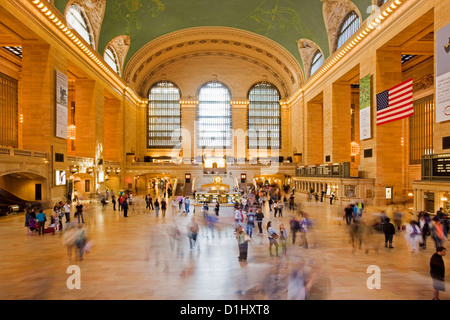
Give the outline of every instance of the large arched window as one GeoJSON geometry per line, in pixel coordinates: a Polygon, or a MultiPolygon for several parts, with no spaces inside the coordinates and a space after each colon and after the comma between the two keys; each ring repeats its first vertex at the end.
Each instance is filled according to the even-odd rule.
{"type": "Polygon", "coordinates": [[[179,88],[172,83],[167,81],[162,81],[155,84],[150,88],[148,110],[148,148],[163,148],[161,149],[173,148],[179,144],[181,140],[181,109],[179,100],[181,96],[179,88]]]}
{"type": "Polygon", "coordinates": [[[87,17],[79,6],[73,3],[68,9],[66,14],[66,18],[67,22],[87,43],[93,47],[95,47],[92,38],[87,17]]]}
{"type": "Polygon", "coordinates": [[[120,69],[116,52],[115,51],[112,47],[108,47],[105,51],[104,56],[105,61],[119,76],[120,74],[120,69]]]}
{"type": "Polygon", "coordinates": [[[317,50],[312,59],[311,67],[310,72],[310,76],[312,75],[322,66],[324,61],[322,53],[319,51],[321,50],[317,50]]]}
{"type": "Polygon", "coordinates": [[[231,95],[229,90],[226,86],[219,82],[214,82],[205,83],[199,90],[199,102],[197,112],[198,127],[197,144],[199,148],[231,148],[231,136],[232,132],[231,119],[231,95]]]}
{"type": "Polygon", "coordinates": [[[270,83],[262,82],[254,85],[249,91],[248,97],[250,101],[248,109],[248,149],[280,149],[281,145],[281,116],[280,95],[276,87],[270,83]]]}
{"type": "Polygon", "coordinates": [[[339,31],[337,39],[337,43],[336,50],[340,48],[359,28],[360,26],[360,22],[358,14],[354,11],[351,11],[346,17],[343,22],[339,31]]]}

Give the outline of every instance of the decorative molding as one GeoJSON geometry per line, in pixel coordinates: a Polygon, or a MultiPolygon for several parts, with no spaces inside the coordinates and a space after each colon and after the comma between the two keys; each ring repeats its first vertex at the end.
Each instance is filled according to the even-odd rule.
{"type": "Polygon", "coordinates": [[[69,5],[76,4],[81,7],[87,16],[89,21],[88,22],[92,30],[94,42],[95,44],[95,48],[98,48],[99,39],[100,33],[105,11],[106,4],[106,0],[72,0],[68,2],[66,8],[66,12],[69,5]]]}
{"type": "Polygon", "coordinates": [[[139,50],[129,61],[126,66],[124,74],[124,80],[134,87],[141,87],[139,77],[144,71],[147,76],[148,69],[170,60],[175,56],[180,56],[203,51],[232,54],[237,54],[242,57],[246,57],[265,65],[271,65],[272,69],[277,70],[277,74],[284,79],[284,82],[289,83],[290,91],[294,90],[302,85],[304,80],[303,72],[296,58],[284,48],[275,42],[263,36],[247,31],[234,28],[224,27],[196,27],[174,32],[156,39],[148,43],[139,50]]]}
{"type": "Polygon", "coordinates": [[[305,79],[309,78],[310,76],[310,72],[312,64],[312,61],[314,54],[319,50],[324,58],[323,52],[320,48],[314,41],[307,39],[301,39],[297,41],[297,42],[299,50],[303,64],[305,75],[305,79]]]}
{"type": "Polygon", "coordinates": [[[351,1],[347,0],[321,0],[323,3],[323,13],[325,24],[327,31],[329,43],[330,53],[332,53],[336,50],[337,34],[342,24],[343,20],[351,11],[355,11],[359,15],[360,22],[362,21],[361,14],[357,7],[351,1]]]}
{"type": "MultiPolygon", "coordinates": [[[[241,59],[247,62],[255,64],[263,68],[268,72],[272,74],[279,82],[282,90],[285,97],[289,97],[291,93],[287,85],[284,81],[282,76],[275,70],[268,65],[259,60],[249,57],[233,53],[229,53],[221,51],[213,52],[208,51],[204,52],[196,52],[188,54],[173,58],[162,63],[156,64],[154,68],[150,71],[146,72],[146,77],[141,81],[139,86],[136,89],[143,97],[148,90],[151,84],[150,81],[153,76],[162,69],[167,66],[173,63],[195,57],[209,56],[228,57],[241,59]]],[[[136,79],[132,79],[135,81],[136,79]]]]}
{"type": "Polygon", "coordinates": [[[429,74],[413,82],[413,92],[416,93],[416,92],[426,90],[434,87],[434,74],[429,74]]]}
{"type": "Polygon", "coordinates": [[[127,35],[123,35],[115,38],[110,41],[108,45],[114,48],[116,52],[119,61],[119,67],[121,71],[122,72],[123,72],[124,62],[126,58],[128,51],[130,47],[130,37],[127,35]]]}

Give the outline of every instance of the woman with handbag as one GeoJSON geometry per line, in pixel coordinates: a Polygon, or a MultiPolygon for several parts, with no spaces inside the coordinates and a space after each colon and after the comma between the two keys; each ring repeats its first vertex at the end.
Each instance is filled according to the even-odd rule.
{"type": "Polygon", "coordinates": [[[275,246],[276,254],[277,257],[278,255],[278,245],[277,238],[278,240],[278,235],[275,230],[272,226],[272,222],[270,220],[267,224],[268,237],[269,241],[269,248],[270,256],[273,256],[272,250],[272,246],[275,246]]]}
{"type": "Polygon", "coordinates": [[[239,262],[244,262],[247,260],[249,236],[245,233],[243,226],[239,225],[238,226],[236,230],[236,238],[238,242],[239,252],[239,257],[238,255],[239,262]]]}

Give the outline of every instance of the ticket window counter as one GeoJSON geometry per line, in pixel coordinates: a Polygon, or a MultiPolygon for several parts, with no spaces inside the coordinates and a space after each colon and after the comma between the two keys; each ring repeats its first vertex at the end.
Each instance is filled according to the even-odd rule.
{"type": "Polygon", "coordinates": [[[198,192],[200,193],[196,193],[196,197],[195,201],[199,204],[204,203],[217,203],[226,205],[227,204],[234,204],[239,202],[240,198],[240,193],[230,193],[222,194],[214,193],[198,192]]]}

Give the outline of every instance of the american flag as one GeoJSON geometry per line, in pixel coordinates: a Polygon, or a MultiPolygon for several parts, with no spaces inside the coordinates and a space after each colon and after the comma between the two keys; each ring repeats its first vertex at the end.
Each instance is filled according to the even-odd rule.
{"type": "Polygon", "coordinates": [[[414,115],[413,96],[413,92],[412,87],[413,83],[413,79],[411,78],[395,86],[390,89],[377,94],[377,125],[383,124],[401,119],[414,115]]]}

